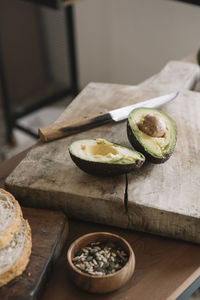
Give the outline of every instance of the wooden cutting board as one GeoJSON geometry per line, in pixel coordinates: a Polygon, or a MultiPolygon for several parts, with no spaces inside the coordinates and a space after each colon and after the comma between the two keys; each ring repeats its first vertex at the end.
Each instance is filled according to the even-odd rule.
{"type": "Polygon", "coordinates": [[[85,138],[104,138],[130,147],[126,133],[126,122],[115,124],[109,124],[66,138],[46,144],[40,143],[34,146],[27,156],[6,180],[7,187],[25,206],[44,207],[61,209],[69,215],[80,219],[132,229],[139,230],[200,243],[200,207],[198,198],[200,183],[200,162],[199,158],[200,144],[199,134],[200,130],[200,94],[186,90],[194,84],[199,72],[199,68],[192,64],[176,62],[171,62],[157,75],[137,87],[121,85],[94,83],[88,85],[62,114],[57,121],[76,119],[87,114],[92,114],[141,101],[162,94],[181,90],[180,96],[176,100],[161,109],[167,113],[176,121],[178,132],[178,138],[176,147],[173,155],[166,163],[159,165],[147,163],[137,172],[128,175],[128,213],[126,214],[124,208],[125,176],[109,178],[101,178],[88,175],[77,168],[71,160],[68,151],[68,146],[75,140],[85,138]]]}
{"type": "Polygon", "coordinates": [[[60,253],[66,239],[68,232],[68,224],[67,217],[61,212],[29,208],[22,208],[24,218],[28,220],[32,231],[32,251],[29,263],[23,274],[4,286],[0,288],[0,299],[8,300],[13,299],[27,300],[40,299],[41,294],[48,278],[48,272],[50,272],[54,264],[60,253]]]}

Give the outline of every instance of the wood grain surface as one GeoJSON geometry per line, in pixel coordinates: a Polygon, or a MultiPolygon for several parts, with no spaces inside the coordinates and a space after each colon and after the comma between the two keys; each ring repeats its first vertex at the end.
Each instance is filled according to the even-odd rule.
{"type": "Polygon", "coordinates": [[[63,213],[47,210],[43,210],[31,208],[22,208],[24,218],[28,220],[32,231],[32,251],[29,263],[23,274],[4,286],[0,288],[0,299],[4,300],[11,299],[18,299],[22,300],[35,299],[39,299],[44,289],[50,272],[59,256],[66,239],[68,232],[68,222],[66,217],[63,213]]]}
{"type": "Polygon", "coordinates": [[[198,203],[198,197],[200,177],[199,171],[200,165],[199,158],[200,143],[197,137],[200,127],[200,120],[198,114],[200,107],[200,97],[199,93],[192,92],[184,89],[191,87],[199,75],[199,68],[195,65],[187,63],[174,62],[168,64],[159,74],[139,87],[109,84],[92,83],[87,86],[61,115],[58,121],[71,120],[84,116],[86,112],[90,114],[95,114],[103,110],[108,110],[118,107],[131,104],[182,88],[177,99],[161,109],[167,113],[176,121],[178,133],[178,138],[174,153],[168,161],[161,165],[145,164],[138,172],[132,173],[128,176],[128,213],[126,214],[124,208],[125,180],[124,176],[109,178],[100,178],[86,174],[77,168],[69,158],[68,147],[74,140],[88,138],[104,138],[130,147],[126,134],[126,123],[109,124],[66,138],[46,144],[40,142],[31,150],[23,161],[7,179],[6,184],[8,188],[25,206],[60,208],[66,212],[68,216],[90,221],[149,232],[157,234],[200,243],[200,209],[198,203]]]}

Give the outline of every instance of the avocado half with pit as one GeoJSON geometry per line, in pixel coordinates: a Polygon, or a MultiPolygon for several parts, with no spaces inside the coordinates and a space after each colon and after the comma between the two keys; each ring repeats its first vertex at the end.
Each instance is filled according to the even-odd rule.
{"type": "Polygon", "coordinates": [[[119,175],[130,172],[141,167],[145,160],[145,157],[140,153],[134,150],[121,145],[110,142],[104,139],[98,138],[100,139],[90,139],[78,140],[72,143],[69,148],[69,152],[72,159],[75,164],[82,170],[90,174],[100,176],[112,176],[119,175]]]}
{"type": "Polygon", "coordinates": [[[162,163],[169,159],[174,150],[176,142],[177,133],[176,126],[175,122],[165,113],[159,110],[151,108],[136,108],[129,114],[127,124],[127,132],[128,138],[133,147],[138,151],[144,154],[147,159],[153,163],[162,163]]]}

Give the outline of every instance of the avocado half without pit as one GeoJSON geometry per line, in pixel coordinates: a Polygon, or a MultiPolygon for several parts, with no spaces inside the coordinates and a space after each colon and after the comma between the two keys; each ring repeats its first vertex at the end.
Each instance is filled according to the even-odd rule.
{"type": "Polygon", "coordinates": [[[141,167],[145,160],[145,157],[140,153],[134,150],[121,145],[110,142],[104,139],[98,138],[100,139],[90,139],[78,140],[72,143],[69,148],[69,152],[72,159],[77,166],[84,171],[90,174],[100,176],[112,176],[119,175],[130,172],[141,167]]]}
{"type": "Polygon", "coordinates": [[[170,157],[173,152],[175,147],[176,141],[177,132],[175,122],[165,113],[159,110],[151,108],[137,108],[132,111],[129,115],[127,123],[127,132],[128,138],[133,147],[138,151],[144,154],[147,159],[153,163],[157,163],[157,164],[165,162],[170,157]]]}

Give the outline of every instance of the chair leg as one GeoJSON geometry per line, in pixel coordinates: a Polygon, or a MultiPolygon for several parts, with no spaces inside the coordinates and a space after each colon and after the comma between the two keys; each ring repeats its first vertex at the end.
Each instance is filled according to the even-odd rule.
{"type": "Polygon", "coordinates": [[[2,103],[4,119],[6,130],[6,142],[12,145],[13,143],[13,124],[11,108],[7,85],[6,78],[5,70],[4,66],[3,53],[1,42],[0,40],[0,84],[2,103]]]}
{"type": "Polygon", "coordinates": [[[67,46],[69,50],[69,63],[70,73],[71,85],[73,96],[75,96],[77,95],[79,91],[78,84],[77,65],[76,54],[75,33],[74,24],[74,16],[73,5],[70,5],[65,8],[65,18],[66,28],[67,46]]]}

